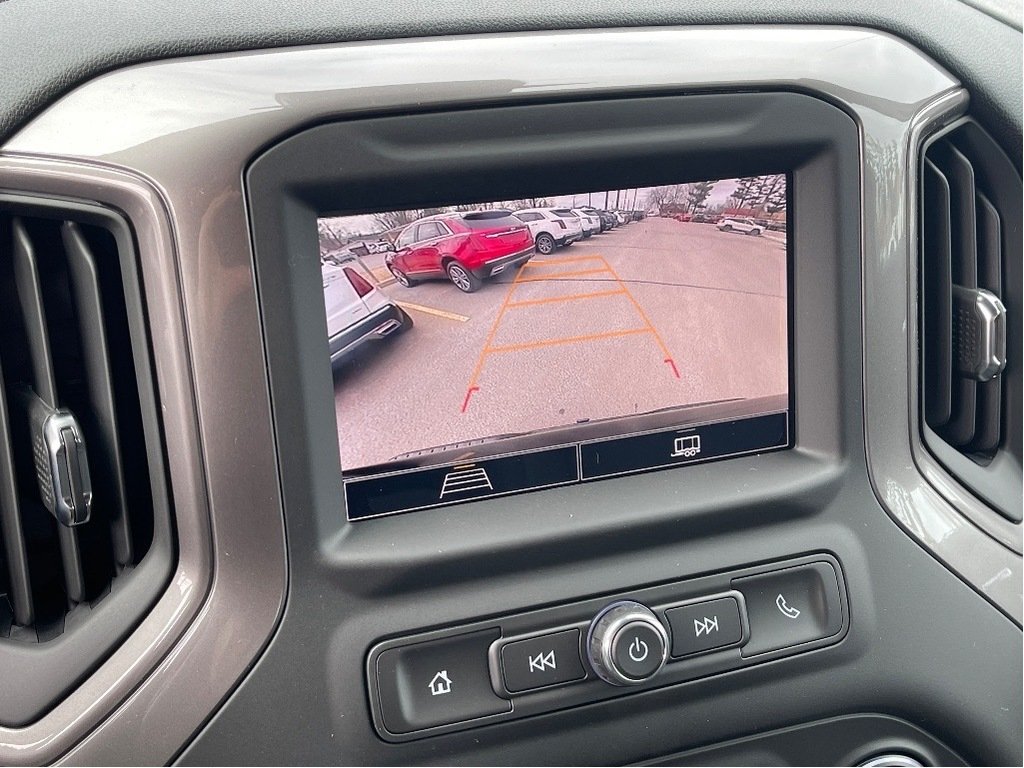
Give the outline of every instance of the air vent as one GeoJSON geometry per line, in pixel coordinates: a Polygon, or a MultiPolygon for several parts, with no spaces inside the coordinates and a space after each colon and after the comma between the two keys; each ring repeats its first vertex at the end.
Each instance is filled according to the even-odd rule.
{"type": "Polygon", "coordinates": [[[0,644],[0,680],[19,695],[0,698],[0,725],[21,725],[38,717],[101,662],[149,608],[170,574],[171,533],[147,347],[131,234],[125,222],[113,212],[89,204],[23,198],[0,193],[0,644]]]}
{"type": "Polygon", "coordinates": [[[921,257],[922,360],[921,373],[925,443],[947,468],[984,500],[1011,519],[1021,520],[1020,427],[1020,267],[1022,255],[1021,210],[1021,178],[1014,164],[976,123],[966,118],[928,142],[922,158],[921,257]]]}

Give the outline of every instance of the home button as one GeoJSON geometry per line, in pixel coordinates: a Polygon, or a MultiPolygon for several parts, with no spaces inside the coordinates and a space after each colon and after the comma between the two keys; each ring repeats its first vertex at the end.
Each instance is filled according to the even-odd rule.
{"type": "Polygon", "coordinates": [[[397,735],[511,711],[511,703],[495,694],[491,684],[488,662],[488,648],[501,635],[497,629],[466,634],[387,650],[377,658],[376,670],[381,716],[387,730],[397,735]]]}

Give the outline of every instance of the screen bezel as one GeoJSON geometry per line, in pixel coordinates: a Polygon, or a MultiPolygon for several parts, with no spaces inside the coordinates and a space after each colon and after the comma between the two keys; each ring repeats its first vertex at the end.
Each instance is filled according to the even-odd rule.
{"type": "MultiPolygon", "coordinates": [[[[572,172],[573,188],[615,188],[617,184],[656,184],[781,172],[789,177],[787,231],[789,286],[789,446],[835,450],[836,405],[828,390],[800,385],[800,360],[819,359],[816,373],[804,366],[804,382],[831,380],[835,356],[812,340],[834,332],[836,273],[834,259],[840,208],[837,174],[857,171],[839,167],[846,157],[856,157],[856,131],[847,115],[817,99],[792,93],[748,93],[651,97],[497,107],[358,119],[311,128],[278,144],[255,161],[246,175],[258,288],[261,300],[278,437],[301,453],[305,478],[313,478],[319,521],[325,531],[347,525],[346,516],[336,517],[343,495],[335,419],[322,419],[333,398],[323,308],[306,299],[320,277],[316,217],[358,211],[421,207],[440,201],[466,201],[503,197],[510,199],[544,188],[543,180],[572,172]],[[801,308],[824,319],[819,332],[802,345],[795,322],[801,308]],[[833,251],[824,260],[801,256],[800,241],[833,251]],[[802,288],[796,274],[803,272],[818,289],[802,288]],[[481,178],[500,171],[498,190],[481,178]],[[286,290],[263,291],[262,285],[286,286],[286,290]]],[[[467,507],[479,513],[488,501],[459,503],[445,512],[467,507]]],[[[560,499],[579,485],[545,492],[560,499]]],[[[600,483],[626,485],[627,477],[600,483]]],[[[856,210],[857,197],[844,201],[856,210]]]]}

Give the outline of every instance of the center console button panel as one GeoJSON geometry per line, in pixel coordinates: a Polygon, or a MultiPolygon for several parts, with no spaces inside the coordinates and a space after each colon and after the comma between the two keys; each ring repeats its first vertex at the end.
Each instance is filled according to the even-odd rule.
{"type": "Polygon", "coordinates": [[[633,691],[678,684],[840,643],[850,626],[845,582],[838,559],[823,553],[711,574],[479,621],[467,620],[450,627],[384,640],[370,650],[366,666],[373,724],[385,741],[400,742],[629,695],[633,691]]]}

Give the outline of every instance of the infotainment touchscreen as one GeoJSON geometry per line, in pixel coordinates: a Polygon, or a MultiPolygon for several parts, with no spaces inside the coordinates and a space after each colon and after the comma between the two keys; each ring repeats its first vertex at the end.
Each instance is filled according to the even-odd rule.
{"type": "Polygon", "coordinates": [[[348,517],[352,520],[423,509],[788,447],[790,443],[790,368],[786,174],[778,174],[652,187],[594,191],[319,218],[318,228],[327,336],[324,348],[332,363],[336,423],[348,517]]]}

